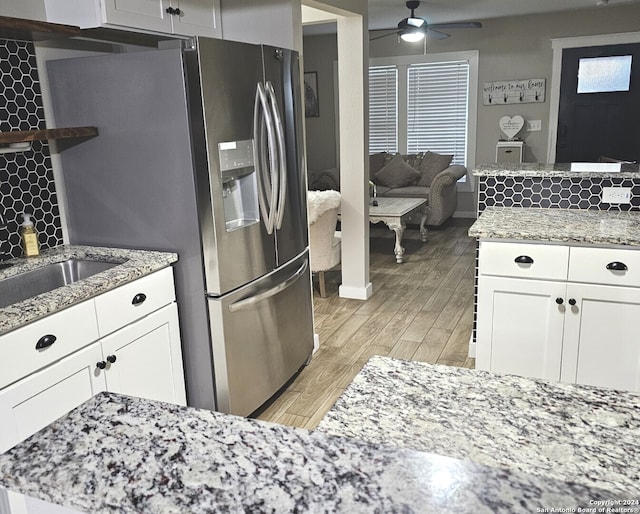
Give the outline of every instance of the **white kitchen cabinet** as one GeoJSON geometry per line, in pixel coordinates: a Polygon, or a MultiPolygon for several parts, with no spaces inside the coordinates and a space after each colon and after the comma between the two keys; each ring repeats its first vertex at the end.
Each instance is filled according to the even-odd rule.
{"type": "Polygon", "coordinates": [[[476,364],[479,369],[568,382],[640,391],[640,341],[636,335],[636,326],[640,316],[640,252],[631,249],[563,246],[482,241],[479,254],[476,364]]]}
{"type": "Polygon", "coordinates": [[[0,390],[0,454],[89,399],[99,392],[104,391],[106,387],[104,377],[95,373],[96,363],[102,360],[102,351],[99,343],[94,343],[52,365],[25,378],[20,381],[0,390]]]}
{"type": "Polygon", "coordinates": [[[577,304],[567,306],[564,331],[564,341],[561,377],[563,381],[625,390],[640,391],[640,339],[638,335],[638,324],[640,320],[640,289],[635,288],[569,283],[566,296],[570,302],[574,298],[577,304]]]}
{"type": "Polygon", "coordinates": [[[55,0],[45,0],[47,20],[51,22],[75,25],[85,28],[103,26],[118,28],[127,28],[153,32],[186,36],[194,36],[221,37],[220,12],[220,0],[55,0]]]}
{"type": "Polygon", "coordinates": [[[186,400],[182,360],[180,349],[179,328],[176,304],[172,303],[161,309],[101,340],[103,355],[102,364],[106,366],[101,372],[105,378],[107,391],[177,404],[186,405],[186,400]]]}
{"type": "Polygon", "coordinates": [[[172,267],[167,267],[6,334],[0,337],[2,382],[0,386],[0,454],[84,402],[100,391],[109,391],[182,405],[186,405],[186,398],[178,320],[172,267]],[[52,335],[56,336],[54,342],[39,350],[33,346],[46,337],[48,343],[52,335]]]}
{"type": "Polygon", "coordinates": [[[563,298],[566,285],[557,282],[481,276],[479,280],[478,295],[478,310],[476,364],[477,368],[497,372],[509,373],[530,377],[542,378],[560,381],[564,316],[564,306],[556,303],[556,298],[563,298]]]}

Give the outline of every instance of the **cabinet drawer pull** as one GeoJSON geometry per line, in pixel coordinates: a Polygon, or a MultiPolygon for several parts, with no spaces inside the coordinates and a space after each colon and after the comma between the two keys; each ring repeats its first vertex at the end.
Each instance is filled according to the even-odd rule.
{"type": "Polygon", "coordinates": [[[616,261],[612,262],[611,262],[606,265],[606,269],[610,270],[619,271],[627,271],[628,267],[622,262],[616,261]]]}
{"type": "Polygon", "coordinates": [[[165,11],[167,14],[174,15],[175,13],[175,9],[171,7],[167,7],[165,11]]]}
{"type": "Polygon", "coordinates": [[[105,361],[100,361],[96,363],[96,365],[99,369],[104,370],[106,368],[107,364],[105,361]]]}
{"type": "Polygon", "coordinates": [[[559,305],[562,305],[564,302],[563,298],[559,297],[554,301],[559,305]]]}
{"type": "Polygon", "coordinates": [[[117,359],[116,355],[108,355],[106,358],[107,361],[112,364],[115,363],[117,359]]]}
{"type": "Polygon", "coordinates": [[[54,344],[57,339],[55,335],[49,334],[41,337],[37,342],[35,348],[36,349],[38,350],[46,348],[54,344]]]}
{"type": "Polygon", "coordinates": [[[132,305],[139,305],[143,303],[146,299],[147,298],[145,294],[143,293],[139,293],[135,295],[132,300],[132,305]]]}
{"type": "Polygon", "coordinates": [[[577,302],[576,301],[575,299],[571,298],[568,301],[568,302],[571,306],[575,306],[577,302]]]}
{"type": "Polygon", "coordinates": [[[523,255],[516,257],[513,261],[520,264],[533,264],[534,260],[529,256],[525,255],[523,255]]]}

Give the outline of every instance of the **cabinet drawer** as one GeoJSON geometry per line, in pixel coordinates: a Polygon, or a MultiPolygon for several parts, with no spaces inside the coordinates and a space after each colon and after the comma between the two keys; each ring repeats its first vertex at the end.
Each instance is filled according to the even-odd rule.
{"type": "Polygon", "coordinates": [[[175,297],[173,274],[173,269],[169,267],[130,283],[126,284],[95,298],[97,318],[100,336],[108,334],[174,301],[175,297]]]}
{"type": "Polygon", "coordinates": [[[640,286],[640,251],[636,250],[601,248],[573,247],[570,254],[569,281],[636,287],[640,286]]]}
{"type": "Polygon", "coordinates": [[[42,319],[10,332],[0,338],[0,388],[5,386],[30,374],[68,355],[98,339],[98,332],[94,302],[90,300],[60,311],[51,316],[42,319]],[[41,345],[46,345],[51,339],[55,342],[38,350],[36,346],[41,341],[41,345]],[[44,336],[49,336],[49,341],[43,340],[44,336]]]}
{"type": "Polygon", "coordinates": [[[566,280],[568,267],[569,253],[569,246],[518,243],[488,242],[482,241],[480,245],[479,256],[479,274],[488,275],[555,280],[566,280]]]}

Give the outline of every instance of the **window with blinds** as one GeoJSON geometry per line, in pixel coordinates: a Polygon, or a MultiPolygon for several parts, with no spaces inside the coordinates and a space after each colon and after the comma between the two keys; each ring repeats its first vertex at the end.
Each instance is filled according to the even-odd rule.
{"type": "Polygon", "coordinates": [[[441,154],[453,155],[453,164],[466,165],[469,80],[469,64],[465,62],[446,62],[440,63],[410,65],[407,70],[407,153],[431,151],[441,154]]]}
{"type": "Polygon", "coordinates": [[[387,152],[394,153],[398,152],[398,71],[396,66],[378,66],[369,68],[369,153],[387,152]]]}

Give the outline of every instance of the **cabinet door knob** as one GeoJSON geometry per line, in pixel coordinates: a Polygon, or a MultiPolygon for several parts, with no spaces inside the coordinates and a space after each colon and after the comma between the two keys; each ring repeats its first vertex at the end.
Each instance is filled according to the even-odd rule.
{"type": "Polygon", "coordinates": [[[110,355],[106,357],[106,360],[110,363],[115,363],[117,359],[116,355],[110,355]]]}
{"type": "Polygon", "coordinates": [[[606,265],[606,269],[610,270],[619,271],[627,271],[628,267],[622,262],[614,261],[615,262],[611,262],[606,265]]]}
{"type": "Polygon", "coordinates": [[[100,361],[96,363],[96,365],[99,369],[104,370],[106,368],[107,364],[105,361],[100,361]]]}
{"type": "Polygon", "coordinates": [[[147,298],[145,294],[143,293],[139,293],[135,295],[132,300],[132,305],[139,305],[143,303],[146,299],[147,298]]]}
{"type": "Polygon", "coordinates": [[[577,302],[576,301],[575,299],[571,298],[568,301],[568,302],[571,306],[575,306],[577,302]]]}
{"type": "Polygon", "coordinates": [[[34,348],[38,350],[46,348],[54,344],[57,339],[55,335],[49,334],[41,337],[37,342],[34,348]]]}
{"type": "Polygon", "coordinates": [[[559,297],[554,301],[559,305],[562,305],[564,302],[563,298],[559,297]]]}
{"type": "Polygon", "coordinates": [[[175,8],[177,9],[174,9],[174,14],[179,16],[182,12],[179,8],[175,8]]]}
{"type": "Polygon", "coordinates": [[[166,13],[171,15],[175,14],[175,9],[171,7],[167,7],[165,11],[166,13]]]}
{"type": "Polygon", "coordinates": [[[534,260],[529,256],[525,255],[523,255],[516,257],[513,261],[520,264],[533,264],[534,260]]]}

